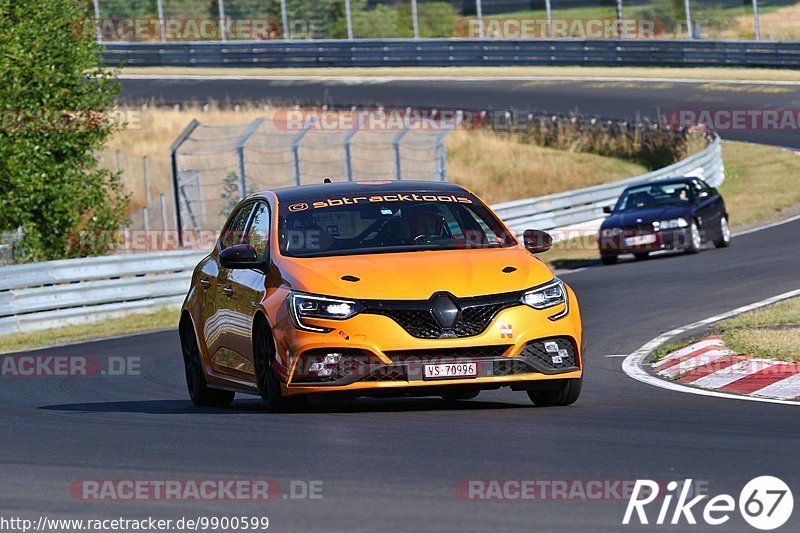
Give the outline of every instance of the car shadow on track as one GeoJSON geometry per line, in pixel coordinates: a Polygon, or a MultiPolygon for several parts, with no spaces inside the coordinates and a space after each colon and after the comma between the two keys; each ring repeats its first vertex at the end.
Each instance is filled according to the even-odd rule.
{"type": "MultiPolygon", "coordinates": [[[[459,401],[450,401],[433,398],[396,398],[392,399],[363,399],[351,401],[334,401],[293,406],[283,412],[291,414],[393,412],[442,411],[517,409],[535,408],[532,404],[519,404],[502,402],[473,400],[459,401]]],[[[141,401],[126,401],[62,404],[38,407],[43,410],[94,413],[131,413],[165,415],[197,414],[268,413],[259,400],[248,400],[236,401],[228,407],[212,408],[194,406],[189,400],[143,400],[141,401]]]]}

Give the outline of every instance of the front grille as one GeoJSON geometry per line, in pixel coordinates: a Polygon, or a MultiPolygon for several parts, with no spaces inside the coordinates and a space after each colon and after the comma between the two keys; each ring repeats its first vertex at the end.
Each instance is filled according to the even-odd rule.
{"type": "Polygon", "coordinates": [[[460,359],[480,359],[500,357],[509,349],[510,345],[491,345],[484,346],[457,348],[421,349],[412,350],[390,351],[384,352],[393,362],[397,363],[420,362],[425,363],[446,361],[460,359]]]}
{"type": "Polygon", "coordinates": [[[460,298],[447,294],[459,309],[458,318],[451,327],[444,327],[436,319],[433,312],[433,300],[438,295],[434,295],[428,300],[402,300],[386,301],[380,300],[364,301],[365,313],[378,314],[391,318],[413,337],[426,339],[449,338],[464,338],[478,335],[484,332],[490,323],[501,310],[520,304],[521,291],[480,297],[460,298]]]}

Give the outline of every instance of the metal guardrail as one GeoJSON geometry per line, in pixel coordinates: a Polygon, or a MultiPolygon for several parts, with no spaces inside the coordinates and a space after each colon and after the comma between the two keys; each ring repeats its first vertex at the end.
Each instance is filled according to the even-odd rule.
{"type": "MultiPolygon", "coordinates": [[[[159,307],[181,304],[188,288],[192,270],[207,253],[191,250],[109,256],[0,267],[0,335],[50,328],[149,311],[159,307]]],[[[591,221],[603,217],[602,206],[612,205],[624,188],[631,184],[674,176],[693,175],[704,178],[714,187],[725,181],[720,139],[715,136],[705,150],[673,165],[650,173],[608,184],[541,197],[514,201],[492,206],[496,213],[514,230],[527,228],[552,229],[591,221]]]]}
{"type": "Polygon", "coordinates": [[[715,188],[724,182],[724,168],[722,158],[721,139],[715,134],[707,148],[698,153],[667,167],[642,175],[607,184],[534,198],[519,200],[493,205],[493,210],[514,230],[532,228],[547,230],[589,222],[603,217],[603,207],[613,205],[626,187],[633,184],[667,178],[691,175],[702,178],[715,188]]]}
{"type": "Polygon", "coordinates": [[[152,311],[158,307],[181,304],[188,289],[192,271],[197,263],[207,252],[189,251],[166,252],[120,255],[71,260],[64,260],[0,267],[0,335],[57,327],[140,312],[152,311]]]}
{"type": "Polygon", "coordinates": [[[105,44],[104,59],[108,65],[145,66],[235,67],[363,67],[386,66],[524,66],[528,65],[643,66],[734,66],[800,68],[800,42],[768,41],[646,40],[596,40],[560,39],[556,40],[456,39],[392,39],[376,40],[257,41],[217,42],[111,43],[105,44]]]}

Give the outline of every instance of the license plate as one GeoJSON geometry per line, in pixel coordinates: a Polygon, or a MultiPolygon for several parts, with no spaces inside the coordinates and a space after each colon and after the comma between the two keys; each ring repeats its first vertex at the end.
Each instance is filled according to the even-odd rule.
{"type": "Polygon", "coordinates": [[[636,236],[625,238],[625,246],[635,246],[656,243],[656,235],[643,235],[641,236],[636,236]]]}
{"type": "Polygon", "coordinates": [[[430,379],[468,378],[477,376],[477,364],[473,362],[469,363],[457,363],[435,364],[428,364],[424,365],[424,379],[430,379]]]}

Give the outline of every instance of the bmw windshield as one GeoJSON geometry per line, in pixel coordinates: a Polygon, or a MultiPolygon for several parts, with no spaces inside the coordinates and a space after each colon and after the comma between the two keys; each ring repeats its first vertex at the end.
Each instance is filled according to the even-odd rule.
{"type": "Polygon", "coordinates": [[[645,209],[665,207],[684,206],[691,204],[693,200],[693,192],[690,184],[682,182],[656,185],[645,185],[629,188],[623,193],[613,212],[629,212],[645,209]]]}
{"type": "Polygon", "coordinates": [[[310,198],[301,202],[282,203],[280,207],[280,250],[283,255],[293,257],[315,257],[416,251],[507,247],[515,244],[514,239],[505,233],[503,226],[489,210],[473,196],[467,193],[447,194],[424,192],[401,192],[403,193],[310,198]]]}

